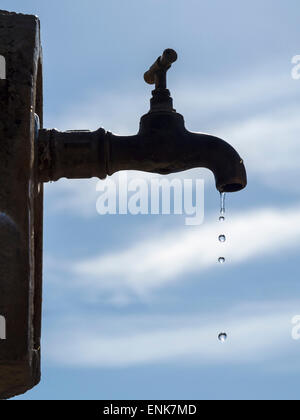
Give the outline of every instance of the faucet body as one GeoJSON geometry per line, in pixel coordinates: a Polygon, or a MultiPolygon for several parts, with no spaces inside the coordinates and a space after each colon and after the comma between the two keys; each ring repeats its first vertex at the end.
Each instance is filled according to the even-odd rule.
{"type": "Polygon", "coordinates": [[[173,102],[166,84],[166,72],[177,58],[175,50],[167,49],[155,62],[144,75],[145,82],[155,85],[150,103],[150,111],[141,118],[139,130],[136,135],[128,136],[117,136],[101,128],[94,132],[86,131],[76,131],[60,132],[56,130],[41,130],[39,136],[39,158],[40,180],[44,182],[55,181],[62,177],[71,178],[83,178],[98,177],[102,179],[121,170],[135,170],[156,173],[164,175],[199,167],[210,169],[214,173],[217,189],[221,192],[232,192],[237,191],[245,187],[247,183],[246,173],[243,161],[234,148],[222,139],[206,134],[189,132],[185,127],[183,116],[173,109],[173,102]]]}
{"type": "Polygon", "coordinates": [[[222,139],[206,134],[189,132],[185,127],[183,116],[173,110],[168,110],[151,111],[141,118],[139,131],[136,135],[128,136],[121,136],[115,135],[102,129],[92,132],[82,131],[60,132],[53,130],[41,130],[39,137],[39,158],[40,180],[44,182],[55,181],[61,177],[72,178],[84,178],[97,177],[104,179],[105,177],[121,170],[135,170],[156,173],[164,175],[199,167],[207,168],[214,173],[217,189],[221,192],[232,192],[237,191],[245,187],[247,182],[245,169],[243,161],[235,149],[222,139]]]}

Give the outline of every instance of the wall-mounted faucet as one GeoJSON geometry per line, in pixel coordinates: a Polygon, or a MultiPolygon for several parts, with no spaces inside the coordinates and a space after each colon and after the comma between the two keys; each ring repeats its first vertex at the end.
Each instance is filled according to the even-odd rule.
{"type": "Polygon", "coordinates": [[[117,136],[101,128],[95,132],[85,131],[61,132],[43,129],[42,53],[40,42],[40,22],[36,16],[17,14],[0,10],[0,63],[5,64],[0,75],[0,322],[0,399],[23,393],[37,384],[40,378],[42,279],[43,233],[43,183],[57,180],[62,177],[73,178],[105,177],[121,170],[138,170],[166,174],[203,166],[213,171],[219,192],[238,191],[246,186],[246,173],[242,159],[232,147],[221,139],[204,134],[191,133],[185,129],[183,117],[175,111],[166,82],[167,71],[178,57],[175,51],[168,49],[161,55],[144,75],[145,82],[155,84],[149,112],[141,118],[139,132],[132,136],[117,136]]]}
{"type": "Polygon", "coordinates": [[[185,127],[183,117],[173,109],[173,101],[167,88],[166,75],[171,66],[177,59],[176,51],[167,48],[144,75],[145,82],[155,85],[150,103],[150,111],[141,118],[139,132],[132,136],[117,136],[101,128],[95,132],[79,131],[60,132],[56,130],[41,130],[39,137],[39,161],[40,179],[44,182],[57,180],[62,177],[73,178],[105,177],[121,170],[137,170],[162,174],[168,174],[198,167],[208,168],[214,173],[217,189],[221,192],[232,192],[240,190],[246,186],[246,173],[243,161],[234,148],[224,141],[216,137],[205,134],[188,132],[185,127]]]}

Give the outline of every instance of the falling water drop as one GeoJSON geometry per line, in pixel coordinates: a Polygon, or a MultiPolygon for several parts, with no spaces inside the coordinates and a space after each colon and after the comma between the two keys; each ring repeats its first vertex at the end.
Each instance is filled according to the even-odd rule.
{"type": "MultiPolygon", "coordinates": [[[[226,196],[225,192],[221,193],[220,194],[220,213],[219,220],[220,222],[224,222],[225,220],[225,196],[226,196]]],[[[221,332],[218,336],[218,340],[222,343],[226,343],[225,342],[227,339],[228,338],[226,333],[225,332],[221,332]]],[[[218,238],[219,242],[223,243],[226,242],[226,236],[223,234],[222,234],[218,236],[218,238]]],[[[225,257],[219,257],[218,259],[218,263],[222,265],[223,263],[224,265],[226,261],[225,257]]]]}
{"type": "Polygon", "coordinates": [[[225,200],[226,194],[227,193],[224,192],[220,193],[220,214],[223,215],[225,214],[225,200]]]}
{"type": "Polygon", "coordinates": [[[223,344],[227,339],[227,334],[223,332],[224,333],[220,333],[218,336],[219,342],[220,340],[223,344]]]}
{"type": "Polygon", "coordinates": [[[226,236],[222,234],[222,236],[221,234],[218,238],[220,242],[225,242],[226,240],[226,236]]]}

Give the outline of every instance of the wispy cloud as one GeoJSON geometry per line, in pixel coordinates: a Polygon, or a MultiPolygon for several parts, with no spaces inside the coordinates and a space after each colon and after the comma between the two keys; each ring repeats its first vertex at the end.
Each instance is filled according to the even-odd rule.
{"type": "MultiPolygon", "coordinates": [[[[72,287],[76,287],[94,296],[104,296],[112,302],[126,302],[132,299],[143,299],[153,292],[168,285],[186,280],[194,274],[219,268],[217,261],[219,256],[224,256],[227,260],[230,267],[268,256],[281,255],[284,251],[297,249],[300,236],[300,225],[299,220],[300,206],[284,209],[265,208],[240,214],[231,215],[230,220],[222,224],[212,221],[208,222],[204,225],[196,228],[181,228],[154,235],[150,239],[142,240],[126,249],[77,261],[69,261],[62,263],[61,268],[72,277],[72,287]],[[217,239],[220,233],[228,235],[226,244],[220,244],[217,239]]],[[[226,265],[221,270],[226,270],[226,265]]]]}
{"type": "Polygon", "coordinates": [[[291,335],[292,327],[291,320],[292,314],[291,309],[299,306],[299,302],[264,302],[260,304],[253,303],[244,308],[235,308],[227,313],[221,321],[209,315],[202,313],[187,316],[177,315],[172,318],[164,316],[96,317],[91,318],[74,316],[71,320],[60,320],[49,332],[45,349],[46,359],[49,363],[67,366],[98,367],[121,367],[157,363],[191,363],[195,365],[219,364],[264,363],[264,368],[268,368],[277,359],[276,366],[280,369],[280,360],[285,363],[284,357],[294,351],[294,357],[289,359],[295,370],[300,367],[297,362],[298,342],[293,341],[291,335]],[[225,326],[228,337],[226,344],[221,344],[216,338],[225,326]]]}
{"type": "Polygon", "coordinates": [[[201,120],[213,117],[215,122],[226,120],[235,121],[240,118],[244,119],[265,111],[277,109],[281,109],[283,104],[293,103],[297,97],[297,90],[295,85],[292,81],[289,74],[284,68],[282,72],[270,74],[270,70],[262,68],[256,68],[251,74],[247,73],[242,75],[236,74],[231,78],[211,81],[207,80],[202,85],[200,80],[195,80],[187,84],[175,86],[176,96],[176,105],[180,112],[182,111],[186,117],[187,122],[192,124],[192,129],[199,130],[199,124],[201,120]]]}
{"type": "Polygon", "coordinates": [[[222,131],[224,137],[230,138],[239,151],[241,155],[245,157],[245,161],[248,168],[254,174],[264,176],[268,174],[276,175],[276,181],[277,183],[278,177],[295,170],[300,170],[300,162],[298,158],[300,151],[300,144],[299,140],[300,126],[299,116],[300,110],[300,106],[291,106],[274,111],[270,111],[229,125],[220,129],[220,135],[222,131]]]}
{"type": "Polygon", "coordinates": [[[45,189],[45,203],[48,210],[54,213],[66,213],[66,210],[69,214],[86,217],[96,216],[96,202],[97,198],[96,185],[99,180],[94,178],[93,179],[75,180],[69,180],[64,178],[54,183],[46,184],[45,189]]]}
{"type": "MultiPolygon", "coordinates": [[[[46,206],[51,212],[58,213],[63,213],[67,210],[71,214],[84,217],[97,217],[98,215],[96,207],[96,202],[100,195],[99,189],[96,188],[99,181],[99,178],[69,180],[64,178],[56,182],[47,184],[45,188],[46,194],[46,206]]],[[[126,178],[129,184],[133,180],[138,179],[142,179],[148,182],[153,178],[162,178],[163,176],[151,173],[132,171],[123,171],[126,172],[126,178]]],[[[192,179],[196,178],[194,169],[188,173],[172,174],[168,176],[169,179],[178,178],[186,179],[187,178],[192,179]]],[[[108,186],[109,180],[114,182],[117,188],[117,195],[119,190],[119,172],[101,181],[104,189],[106,182],[108,186]]],[[[197,174],[197,177],[203,179],[208,180],[204,173],[197,174]]],[[[108,194],[114,194],[109,188],[108,194]]],[[[112,197],[113,199],[117,197],[112,197]]]]}
{"type": "MultiPolygon", "coordinates": [[[[192,125],[191,130],[201,130],[202,119],[214,118],[214,125],[218,126],[222,119],[222,114],[226,114],[226,120],[231,115],[229,121],[237,121],[243,110],[243,118],[257,114],[257,109],[261,112],[286,107],[287,103],[293,103],[297,96],[297,89],[290,76],[290,72],[285,68],[279,71],[277,62],[274,66],[277,70],[270,73],[270,66],[253,69],[249,72],[233,74],[230,78],[213,80],[199,78],[192,80],[176,81],[171,88],[173,98],[178,111],[184,114],[188,126],[192,125]]],[[[143,113],[148,112],[151,89],[141,80],[141,84],[129,84],[115,90],[111,88],[105,91],[102,87],[94,87],[92,92],[86,92],[86,97],[78,105],[74,105],[62,113],[47,116],[47,124],[62,129],[96,129],[103,125],[108,130],[125,135],[135,134],[138,130],[139,120],[143,113]]]]}

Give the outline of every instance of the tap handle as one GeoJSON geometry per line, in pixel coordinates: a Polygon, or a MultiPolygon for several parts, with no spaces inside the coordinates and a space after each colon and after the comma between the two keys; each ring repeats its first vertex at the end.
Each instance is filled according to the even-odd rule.
{"type": "Polygon", "coordinates": [[[171,49],[166,49],[163,53],[154,63],[144,75],[144,79],[146,83],[151,84],[158,84],[159,82],[159,75],[162,73],[166,73],[166,72],[177,59],[177,54],[175,50],[171,49]]]}

